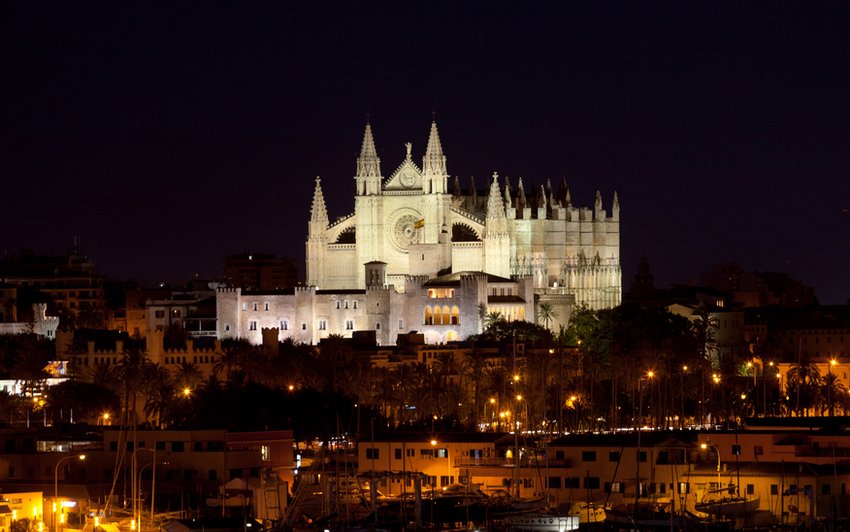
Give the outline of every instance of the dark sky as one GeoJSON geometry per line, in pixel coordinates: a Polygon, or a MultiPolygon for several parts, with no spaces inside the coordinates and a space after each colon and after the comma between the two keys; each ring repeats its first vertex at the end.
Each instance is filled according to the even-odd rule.
{"type": "Polygon", "coordinates": [[[404,159],[404,141],[412,141],[415,159],[421,160],[432,114],[435,110],[451,174],[482,183],[493,171],[529,182],[568,178],[574,203],[590,206],[598,188],[608,208],[615,189],[621,197],[624,286],[645,253],[659,285],[694,279],[712,263],[734,259],[748,269],[784,271],[815,288],[822,302],[845,302],[850,296],[850,182],[850,10],[845,3],[719,2],[553,2],[530,7],[518,2],[267,3],[23,2],[2,3],[0,109],[0,246],[7,251],[65,252],[78,234],[84,250],[108,277],[180,281],[194,274],[219,276],[224,254],[250,251],[295,256],[302,263],[313,177],[321,174],[332,220],[353,210],[354,170],[366,115],[370,114],[385,176],[404,159]]]}

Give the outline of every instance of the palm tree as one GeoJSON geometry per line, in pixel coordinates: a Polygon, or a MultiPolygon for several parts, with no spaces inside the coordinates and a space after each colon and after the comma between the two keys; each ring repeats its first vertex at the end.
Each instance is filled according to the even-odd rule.
{"type": "Polygon", "coordinates": [[[247,358],[252,348],[251,344],[245,339],[227,339],[222,341],[222,353],[216,361],[213,367],[213,371],[217,376],[224,372],[224,381],[228,383],[233,383],[238,380],[240,384],[244,379],[244,370],[243,363],[247,358]]]}
{"type": "Polygon", "coordinates": [[[176,372],[175,378],[177,385],[181,388],[186,388],[195,389],[203,380],[203,375],[197,364],[193,362],[181,362],[176,372]]]}
{"type": "Polygon", "coordinates": [[[502,313],[498,311],[491,311],[486,315],[484,320],[485,326],[485,330],[488,330],[492,328],[497,324],[506,321],[502,313]]]}
{"type": "Polygon", "coordinates": [[[795,411],[798,417],[803,412],[808,413],[810,408],[814,407],[818,401],[818,394],[820,390],[820,374],[818,369],[807,357],[803,357],[793,366],[788,370],[786,389],[787,393],[795,395],[795,411]]]}
{"type": "Polygon", "coordinates": [[[692,333],[702,357],[708,362],[710,367],[717,369],[720,362],[717,353],[717,345],[715,333],[718,326],[717,319],[712,317],[708,309],[702,307],[695,310],[696,319],[692,323],[692,333]]]}
{"type": "MultiPolygon", "coordinates": [[[[143,411],[146,417],[146,421],[151,421],[155,427],[162,427],[175,398],[175,387],[168,369],[158,364],[148,364],[145,368],[145,384],[144,388],[145,400],[143,411]]],[[[188,384],[181,384],[181,388],[185,386],[195,387],[188,384]]]]}
{"type": "Polygon", "coordinates": [[[122,423],[125,425],[130,425],[132,416],[132,422],[135,426],[136,421],[137,407],[137,398],[138,392],[142,391],[145,385],[146,367],[150,363],[147,358],[145,352],[139,349],[126,349],[120,362],[115,368],[115,375],[122,387],[123,391],[123,407],[124,409],[122,423]]]}
{"type": "MultiPolygon", "coordinates": [[[[846,393],[846,389],[844,385],[838,378],[836,374],[831,371],[820,379],[820,387],[819,394],[821,398],[827,398],[826,408],[830,417],[834,416],[835,407],[837,402],[840,409],[844,410],[844,403],[841,399],[845,397],[846,393]]],[[[821,409],[821,416],[823,413],[823,406],[821,409]]]]}
{"type": "Polygon", "coordinates": [[[538,322],[542,321],[546,328],[549,329],[552,321],[559,319],[559,312],[553,307],[551,303],[542,302],[538,306],[538,322]]]}

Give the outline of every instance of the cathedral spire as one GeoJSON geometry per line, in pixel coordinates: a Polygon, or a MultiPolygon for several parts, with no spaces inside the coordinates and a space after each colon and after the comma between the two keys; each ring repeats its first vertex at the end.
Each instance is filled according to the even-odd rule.
{"type": "Polygon", "coordinates": [[[446,175],[445,156],[442,148],[437,126],[436,121],[432,121],[429,137],[423,161],[423,173],[427,175],[446,175]]]}
{"type": "Polygon", "coordinates": [[[434,119],[432,122],[425,154],[423,158],[423,175],[426,180],[431,182],[430,192],[435,193],[446,193],[446,187],[447,174],[446,165],[446,158],[443,152],[436,122],[434,119]]]}
{"type": "Polygon", "coordinates": [[[498,173],[494,172],[488,196],[487,204],[486,221],[488,236],[502,236],[507,234],[506,214],[501,191],[498,180],[498,173]]]}
{"type": "Polygon", "coordinates": [[[321,186],[321,178],[317,176],[315,182],[315,186],[311,209],[311,216],[309,224],[308,238],[312,239],[318,239],[324,237],[324,231],[328,228],[329,220],[321,186]]]}
{"type": "Polygon", "coordinates": [[[360,195],[373,195],[379,193],[381,180],[380,159],[377,153],[370,123],[367,122],[365,128],[360,155],[357,160],[357,173],[355,177],[358,185],[357,192],[360,195]]]}
{"type": "Polygon", "coordinates": [[[512,201],[510,183],[509,179],[506,175],[505,179],[504,200],[506,209],[512,207],[512,201]]]}

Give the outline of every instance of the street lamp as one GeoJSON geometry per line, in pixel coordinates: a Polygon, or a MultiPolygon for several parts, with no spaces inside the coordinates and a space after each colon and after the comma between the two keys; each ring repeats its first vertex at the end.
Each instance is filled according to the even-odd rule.
{"type": "Polygon", "coordinates": [[[719,447],[709,442],[704,442],[699,445],[702,450],[706,450],[710,447],[716,451],[717,457],[717,489],[720,490],[721,488],[721,457],[719,447]]]}
{"type": "Polygon", "coordinates": [[[640,430],[643,424],[643,413],[642,409],[643,405],[643,395],[642,388],[643,390],[642,382],[645,380],[651,380],[654,376],[654,371],[648,370],[645,375],[641,375],[638,379],[638,393],[639,397],[638,412],[637,420],[638,424],[638,430],[640,430]]]}
{"type": "Polygon", "coordinates": [[[484,404],[484,418],[488,428],[487,429],[488,431],[493,429],[495,410],[496,399],[492,397],[484,404]],[[490,415],[488,421],[487,412],[487,408],[489,403],[490,407],[490,415]]]}
{"type": "Polygon", "coordinates": [[[828,413],[829,417],[833,417],[834,411],[832,396],[833,381],[832,380],[832,367],[837,365],[837,360],[833,358],[829,360],[828,371],[827,388],[828,402],[828,413]]]}
{"type": "Polygon", "coordinates": [[[641,375],[638,379],[639,410],[637,418],[638,418],[637,433],[637,445],[635,461],[635,477],[636,481],[635,492],[635,500],[634,505],[636,512],[638,505],[641,493],[640,460],[641,439],[642,429],[642,408],[643,404],[642,381],[645,379],[651,379],[655,376],[653,370],[648,370],[645,375],[641,375]]]}
{"type": "Polygon", "coordinates": [[[59,467],[62,463],[76,458],[81,461],[85,460],[86,456],[84,453],[80,455],[72,455],[60,458],[55,465],[54,472],[54,486],[53,509],[53,523],[54,531],[56,528],[56,511],[57,509],[56,502],[58,499],[58,475],[59,467]]]}

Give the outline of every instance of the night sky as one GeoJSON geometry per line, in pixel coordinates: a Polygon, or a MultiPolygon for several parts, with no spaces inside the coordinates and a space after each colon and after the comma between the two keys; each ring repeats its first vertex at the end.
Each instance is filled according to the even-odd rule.
{"type": "Polygon", "coordinates": [[[248,251],[293,256],[302,265],[314,176],[321,175],[331,220],[353,211],[354,171],[367,113],[371,119],[385,177],[403,160],[406,140],[413,143],[414,160],[421,161],[433,111],[436,115],[451,176],[458,175],[465,190],[472,175],[481,188],[493,171],[528,184],[568,178],[574,204],[592,206],[595,190],[601,189],[606,209],[616,189],[621,201],[624,288],[645,253],[660,286],[695,279],[714,262],[733,260],[752,270],[784,271],[814,288],[822,303],[845,302],[850,296],[850,10],[845,3],[707,2],[642,3],[556,2],[527,7],[524,3],[406,2],[294,3],[70,2],[61,4],[20,1],[1,4],[2,81],[0,85],[0,247],[10,254],[22,248],[61,253],[79,236],[83,249],[106,276],[152,282],[220,275],[223,255],[248,251]]]}

